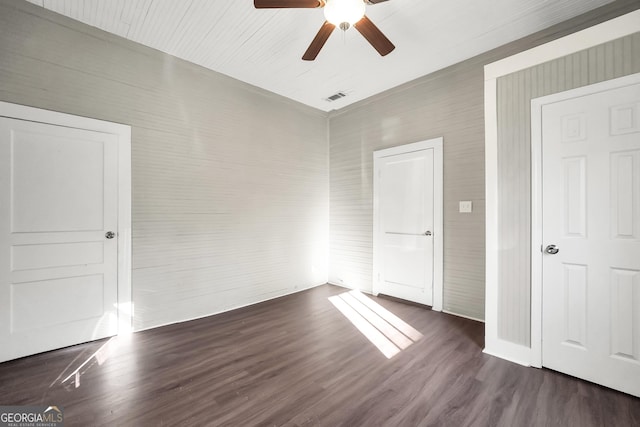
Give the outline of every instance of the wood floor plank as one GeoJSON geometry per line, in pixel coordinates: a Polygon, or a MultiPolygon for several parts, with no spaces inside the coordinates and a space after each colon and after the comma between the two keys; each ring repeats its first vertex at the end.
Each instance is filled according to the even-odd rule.
{"type": "Polygon", "coordinates": [[[389,299],[368,297],[419,331],[423,336],[389,360],[370,342],[327,299],[348,290],[328,285],[219,315],[136,333],[130,336],[89,343],[0,364],[0,405],[57,405],[63,407],[67,426],[350,426],[606,426],[640,426],[640,399],[548,370],[526,368],[482,353],[484,324],[389,299]],[[81,373],[79,385],[61,381],[104,344],[117,348],[101,365],[93,359],[81,373]]]}

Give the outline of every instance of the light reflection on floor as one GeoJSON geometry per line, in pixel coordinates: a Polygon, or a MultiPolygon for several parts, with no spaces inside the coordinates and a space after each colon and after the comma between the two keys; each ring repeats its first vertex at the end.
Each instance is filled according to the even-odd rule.
{"type": "Polygon", "coordinates": [[[332,296],[327,299],[373,344],[389,359],[402,351],[422,337],[421,333],[398,317],[357,290],[353,290],[341,294],[332,296]]]}
{"type": "Polygon", "coordinates": [[[108,358],[114,354],[118,346],[118,342],[128,338],[128,335],[115,336],[108,339],[94,352],[85,359],[81,360],[84,352],[74,359],[50,386],[51,387],[58,383],[67,387],[71,385],[75,388],[79,388],[81,384],[80,377],[95,365],[101,366],[108,358]]]}

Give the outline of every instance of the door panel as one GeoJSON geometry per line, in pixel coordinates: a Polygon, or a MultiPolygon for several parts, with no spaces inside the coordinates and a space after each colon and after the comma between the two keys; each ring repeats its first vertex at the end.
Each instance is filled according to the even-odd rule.
{"type": "Polygon", "coordinates": [[[586,157],[563,158],[563,180],[565,185],[564,192],[566,198],[563,205],[564,221],[564,237],[586,237],[586,157]]]}
{"type": "Polygon", "coordinates": [[[114,335],[117,331],[117,238],[105,239],[105,232],[117,230],[117,138],[109,134],[0,117],[0,255],[0,339],[4,345],[0,349],[0,361],[10,359],[114,335]]]}
{"type": "Polygon", "coordinates": [[[610,170],[612,171],[610,191],[611,193],[611,229],[613,239],[631,239],[636,240],[640,239],[640,217],[633,213],[640,211],[640,150],[633,150],[614,153],[611,154],[611,161],[610,170]]]}
{"type": "Polygon", "coordinates": [[[385,282],[391,284],[411,287],[421,289],[424,281],[424,270],[421,268],[415,268],[416,265],[425,265],[424,258],[429,256],[426,239],[421,236],[395,235],[387,233],[385,236],[384,251],[383,255],[384,263],[384,269],[383,273],[385,282]]]}
{"type": "Polygon", "coordinates": [[[571,344],[582,348],[586,348],[587,342],[586,338],[587,332],[587,324],[586,320],[587,312],[587,266],[583,265],[568,264],[564,264],[564,274],[563,281],[565,306],[564,339],[564,343],[571,344]]]}
{"type": "Polygon", "coordinates": [[[95,274],[96,275],[16,283],[11,284],[11,329],[13,333],[26,332],[43,328],[49,328],[79,320],[101,317],[104,313],[103,294],[104,290],[103,275],[95,274]],[[67,307],[67,309],[51,310],[52,307],[67,307]],[[48,313],[44,317],[42,313],[48,313]]]}
{"type": "Polygon", "coordinates": [[[29,232],[82,231],[103,230],[104,226],[103,209],[104,195],[104,141],[82,139],[81,134],[71,138],[63,133],[53,135],[45,130],[38,132],[13,127],[12,131],[11,152],[11,188],[12,194],[11,233],[29,232]]]}
{"type": "Polygon", "coordinates": [[[640,362],[640,312],[637,311],[640,306],[640,271],[634,270],[611,269],[611,317],[612,349],[611,353],[615,356],[637,362],[640,362]]]}
{"type": "Polygon", "coordinates": [[[640,396],[640,255],[640,129],[639,122],[640,84],[547,104],[542,107],[543,199],[543,245],[557,244],[558,254],[545,253],[543,257],[543,343],[542,362],[544,366],[632,394],[640,396]]]}
{"type": "Polygon", "coordinates": [[[104,243],[100,241],[98,242],[78,242],[47,244],[29,244],[15,245],[11,247],[11,268],[14,272],[26,270],[31,270],[55,267],[65,267],[86,265],[93,264],[100,264],[104,262],[104,243]]]}
{"type": "Polygon", "coordinates": [[[427,181],[428,177],[427,169],[433,162],[433,154],[431,150],[427,152],[414,153],[399,155],[384,159],[382,169],[383,179],[381,179],[382,193],[384,197],[384,202],[381,207],[385,230],[394,233],[423,234],[426,229],[432,222],[432,215],[427,206],[431,202],[426,199],[432,198],[432,183],[427,181]]]}

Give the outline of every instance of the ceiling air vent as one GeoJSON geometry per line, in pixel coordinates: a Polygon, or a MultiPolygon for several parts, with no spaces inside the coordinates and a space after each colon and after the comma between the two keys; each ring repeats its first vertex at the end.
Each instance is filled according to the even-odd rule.
{"type": "Polygon", "coordinates": [[[335,101],[339,99],[347,96],[348,95],[342,92],[338,92],[338,93],[332,95],[324,99],[327,100],[325,101],[331,102],[335,101]]]}

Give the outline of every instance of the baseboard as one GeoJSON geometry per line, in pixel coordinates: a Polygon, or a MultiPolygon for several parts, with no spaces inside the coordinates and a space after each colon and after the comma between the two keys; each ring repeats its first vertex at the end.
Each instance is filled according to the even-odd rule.
{"type": "Polygon", "coordinates": [[[494,340],[485,337],[485,348],[483,352],[489,355],[503,359],[523,366],[530,367],[531,365],[531,348],[529,347],[513,343],[498,339],[494,340]]]}
{"type": "Polygon", "coordinates": [[[302,288],[298,288],[275,296],[241,305],[225,309],[200,316],[169,322],[134,330],[134,333],[140,332],[157,328],[196,320],[216,315],[262,303],[264,302],[294,294],[327,284],[331,284],[328,281],[323,283],[317,284],[302,288]]]}
{"type": "Polygon", "coordinates": [[[346,289],[353,290],[357,290],[365,294],[372,295],[373,295],[372,291],[368,290],[361,289],[349,286],[343,283],[337,283],[329,281],[326,283],[332,285],[346,289]]]}
{"type": "Polygon", "coordinates": [[[482,319],[476,318],[470,316],[464,315],[446,310],[442,310],[442,312],[448,314],[467,319],[483,323],[485,323],[486,322],[482,319]]]}
{"type": "MultiPolygon", "coordinates": [[[[371,291],[359,289],[352,287],[348,286],[343,283],[335,283],[330,281],[326,283],[332,285],[346,289],[353,290],[357,290],[361,292],[370,295],[374,295],[371,291]]],[[[451,315],[483,323],[485,323],[484,319],[480,319],[445,310],[442,310],[442,312],[451,315]]],[[[435,310],[431,309],[434,311],[439,311],[435,310]]]]}

